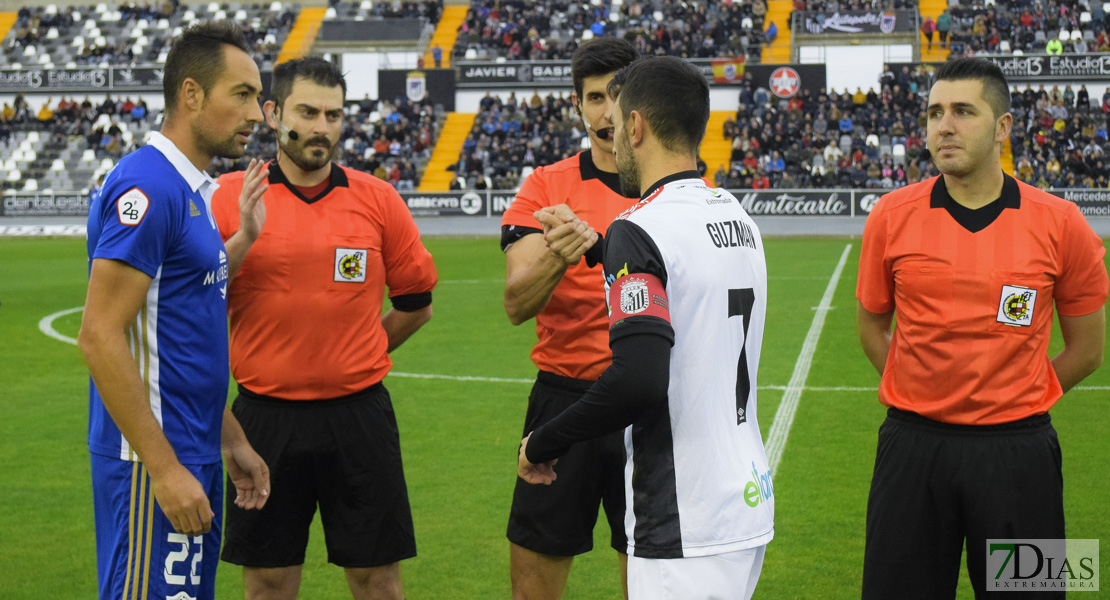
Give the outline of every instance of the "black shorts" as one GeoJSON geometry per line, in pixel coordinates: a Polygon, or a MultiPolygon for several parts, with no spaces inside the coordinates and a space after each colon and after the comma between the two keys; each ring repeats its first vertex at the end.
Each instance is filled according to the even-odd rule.
{"type": "MultiPolygon", "coordinates": [[[[879,431],[878,449],[868,502],[862,596],[865,600],[894,598],[938,600],[955,597],[962,553],[966,539],[967,567],[976,598],[1011,597],[1012,593],[986,592],[986,539],[1006,538],[1060,539],[1065,538],[1061,452],[1057,436],[1047,414],[995,426],[964,426],[939,423],[916,414],[891,408],[879,431]]],[[[1022,598],[1064,598],[1064,592],[1023,592],[1022,598]]]]}
{"type": "MultiPolygon", "coordinates": [[[[567,454],[559,458],[555,468],[558,478],[549,486],[529,484],[517,478],[506,536],[513,543],[539,553],[557,556],[573,556],[590,551],[593,546],[593,530],[597,521],[599,505],[603,505],[611,531],[611,546],[620,552],[627,553],[627,539],[624,533],[624,516],[625,504],[624,471],[625,460],[623,432],[618,431],[590,441],[575,444],[567,454]]],[[[541,371],[529,397],[524,436],[552,419],[579,399],[593,382],[568,378],[541,371]]]]}
{"type": "Polygon", "coordinates": [[[311,521],[319,504],[329,562],[344,567],[372,567],[390,564],[416,555],[414,529],[401,460],[398,429],[388,390],[380,383],[361,392],[336,399],[312,401],[289,401],[258,396],[242,388],[232,408],[254,449],[260,454],[270,468],[272,491],[263,510],[244,510],[234,506],[235,487],[227,482],[225,540],[222,559],[233,564],[265,568],[303,565],[311,521]]]}

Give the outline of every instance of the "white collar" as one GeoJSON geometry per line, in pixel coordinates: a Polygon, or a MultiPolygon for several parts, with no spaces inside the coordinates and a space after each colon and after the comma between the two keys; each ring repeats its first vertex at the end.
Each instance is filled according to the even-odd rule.
{"type": "Polygon", "coordinates": [[[214,179],[206,173],[198,169],[181,151],[171,140],[159,132],[152,132],[148,143],[161,152],[185,180],[195,193],[207,184],[218,185],[214,179]]]}

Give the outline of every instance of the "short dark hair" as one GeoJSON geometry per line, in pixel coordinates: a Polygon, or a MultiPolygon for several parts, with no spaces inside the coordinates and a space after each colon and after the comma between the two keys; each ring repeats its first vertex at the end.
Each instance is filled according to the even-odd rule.
{"type": "Polygon", "coordinates": [[[164,70],[163,87],[165,110],[170,115],[176,108],[180,89],[185,80],[190,78],[196,81],[207,94],[226,68],[224,46],[232,46],[250,55],[250,49],[240,28],[232,22],[223,20],[197,23],[187,28],[173,44],[167,56],[164,70]]]}
{"type": "Polygon", "coordinates": [[[996,119],[1009,112],[1011,100],[1009,88],[1005,75],[999,66],[988,60],[980,58],[963,58],[945,62],[935,73],[935,81],[977,80],[983,84],[983,97],[991,107],[993,114],[996,119]]]}
{"type": "Polygon", "coordinates": [[[321,86],[330,88],[341,87],[343,92],[343,98],[346,98],[347,86],[344,75],[336,64],[314,56],[286,61],[276,66],[273,71],[270,98],[279,108],[283,108],[284,102],[292,92],[293,85],[298,78],[304,78],[321,86]]]}
{"type": "Polygon", "coordinates": [[[629,65],[638,58],[639,54],[630,42],[622,38],[608,37],[602,37],[591,40],[580,46],[573,56],[571,69],[574,88],[579,100],[582,100],[584,78],[603,75],[615,72],[629,65]]]}
{"type": "Polygon", "coordinates": [[[697,152],[705,133],[710,113],[709,87],[705,76],[701,71],[686,60],[670,56],[648,56],[637,60],[617,73],[609,85],[608,92],[614,98],[619,97],[622,117],[627,119],[632,110],[640,111],[655,135],[667,150],[697,152]]]}

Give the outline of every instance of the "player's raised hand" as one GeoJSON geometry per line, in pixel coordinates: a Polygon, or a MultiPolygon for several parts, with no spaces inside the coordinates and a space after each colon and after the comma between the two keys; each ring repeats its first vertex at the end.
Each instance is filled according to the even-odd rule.
{"type": "Polygon", "coordinates": [[[267,501],[270,487],[270,475],[268,467],[265,462],[249,444],[244,442],[231,447],[225,447],[223,452],[228,475],[236,489],[235,505],[243,509],[261,509],[267,501]]]}
{"type": "Polygon", "coordinates": [[[266,218],[265,202],[261,199],[269,187],[268,182],[269,169],[264,167],[266,163],[259,159],[252,159],[244,175],[242,188],[239,199],[240,221],[240,229],[253,242],[260,234],[266,218]]]}
{"type": "Polygon", "coordinates": [[[166,472],[157,474],[151,473],[151,487],[157,501],[163,512],[178,533],[193,536],[204,534],[210,530],[213,517],[213,513],[208,497],[199,481],[184,466],[177,464],[166,472]]]}
{"type": "Polygon", "coordinates": [[[526,447],[531,434],[528,434],[522,441],[519,453],[518,462],[518,476],[529,484],[538,484],[549,485],[555,481],[557,476],[553,468],[558,459],[556,459],[539,464],[534,464],[529,461],[526,456],[526,447]]]}

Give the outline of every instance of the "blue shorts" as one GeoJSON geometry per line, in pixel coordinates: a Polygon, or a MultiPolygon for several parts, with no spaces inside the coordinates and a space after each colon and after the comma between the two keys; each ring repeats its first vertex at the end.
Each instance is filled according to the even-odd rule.
{"type": "Polygon", "coordinates": [[[191,537],[177,533],[158,505],[151,490],[150,478],[143,464],[92,453],[91,457],[96,535],[99,594],[101,600],[137,600],[141,598],[176,600],[212,600],[215,595],[215,578],[220,548],[223,513],[223,467],[221,463],[205,465],[185,465],[206,490],[214,515],[211,531],[201,536],[191,537]]]}

